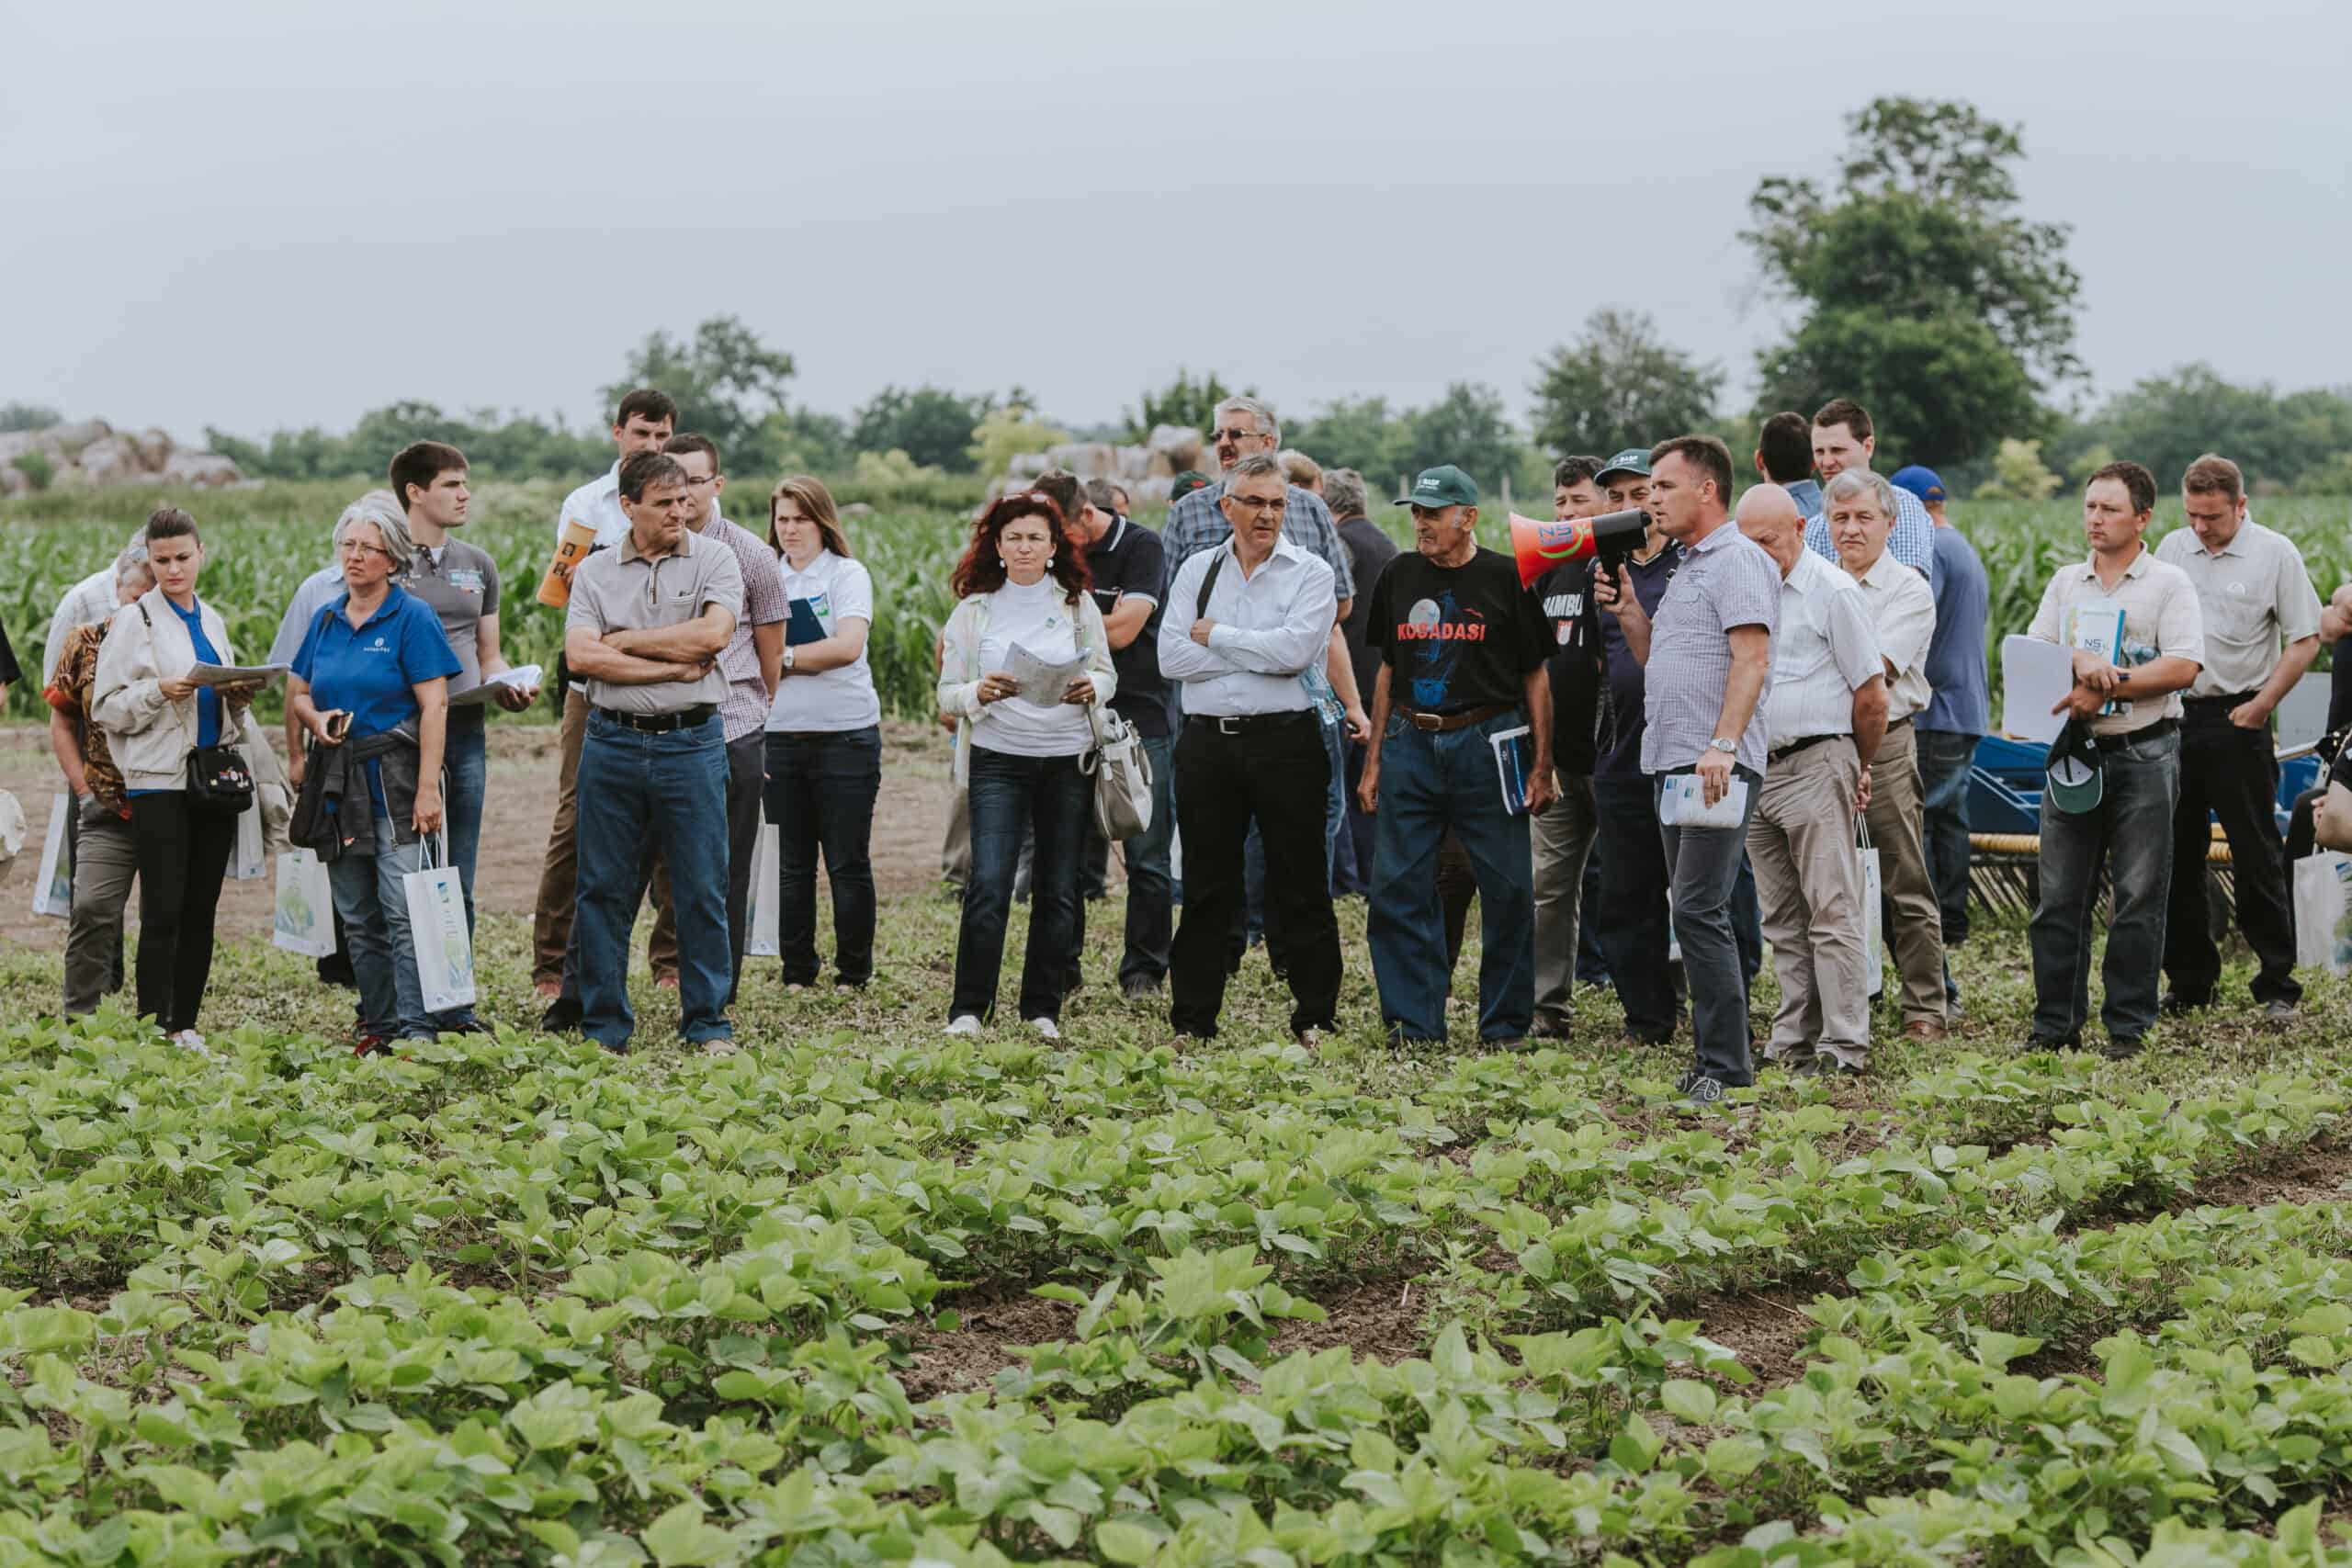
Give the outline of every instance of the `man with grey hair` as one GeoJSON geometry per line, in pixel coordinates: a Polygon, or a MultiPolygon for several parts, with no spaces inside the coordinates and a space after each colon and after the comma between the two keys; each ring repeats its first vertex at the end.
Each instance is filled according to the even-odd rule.
{"type": "Polygon", "coordinates": [[[127,565],[134,562],[143,564],[147,557],[142,525],[110,565],[79,581],[62,596],[50,622],[45,640],[41,677],[45,686],[53,675],[67,637],[81,626],[109,622],[117,607],[117,584],[127,565]]]}
{"type": "MultiPolygon", "coordinates": [[[[1327,882],[1347,807],[1341,793],[1346,739],[1369,739],[1369,727],[1347,645],[1335,621],[1325,660],[1300,675],[1322,720],[1325,751],[1331,763],[1325,835],[1327,882]]],[[[1345,620],[1359,592],[1350,553],[1340,539],[1322,497],[1286,481],[1280,516],[1282,536],[1322,560],[1332,571],[1338,620],[1345,620]]],[[[1232,536],[1221,504],[1227,488],[1222,479],[1186,494],[1172,505],[1163,530],[1163,549],[1170,582],[1190,556],[1218,547],[1232,536]]],[[[1229,397],[1216,405],[1212,434],[1221,470],[1227,473],[1246,456],[1276,456],[1281,444],[1280,425],[1270,406],[1252,397],[1229,397]]],[[[1268,921],[1270,955],[1278,972],[1284,967],[1277,918],[1268,921]]],[[[1266,910],[1261,868],[1250,880],[1259,896],[1248,902],[1251,911],[1266,910]]],[[[1253,863],[1262,868],[1262,849],[1253,854],[1253,863]]]]}
{"type": "Polygon", "coordinates": [[[1884,737],[1870,761],[1869,831],[1881,858],[1885,892],[1894,913],[1889,936],[1903,987],[1904,1033],[1918,1041],[1941,1041],[1948,1032],[1941,911],[1923,848],[1924,797],[1913,722],[1930,699],[1925,663],[1937,622],[1933,594],[1923,574],[1895,559],[1887,545],[1895,517],[1894,491],[1886,479],[1865,468],[1848,468],[1825,487],[1823,514],[1846,574],[1859,584],[1877,637],[1887,685],[1884,737]]]}

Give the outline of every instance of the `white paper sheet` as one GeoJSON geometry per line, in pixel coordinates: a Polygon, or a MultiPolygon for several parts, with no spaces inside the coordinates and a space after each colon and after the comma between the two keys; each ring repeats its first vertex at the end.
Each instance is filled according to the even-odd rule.
{"type": "Polygon", "coordinates": [[[187,673],[187,679],[198,685],[213,686],[251,682],[271,684],[289,672],[291,666],[285,664],[269,664],[236,668],[198,661],[187,673]]]}
{"type": "Polygon", "coordinates": [[[509,688],[527,690],[537,687],[541,681],[541,667],[534,664],[502,671],[485,678],[477,685],[449,697],[449,705],[453,707],[481,705],[492,700],[500,691],[509,688]]]}
{"type": "Polygon", "coordinates": [[[2050,711],[2073,690],[2073,651],[2066,647],[2014,633],[2002,639],[2001,657],[2004,691],[2003,732],[2018,739],[2045,744],[2055,739],[2064,728],[2065,716],[2050,711]]]}
{"type": "Polygon", "coordinates": [[[1059,704],[1070,682],[1084,671],[1086,662],[1083,653],[1059,663],[1046,663],[1017,642],[1007,650],[1004,672],[1017,682],[1019,697],[1036,705],[1049,707],[1059,704]]]}
{"type": "Polygon", "coordinates": [[[1736,776],[1728,781],[1725,795],[1713,806],[1704,805],[1703,783],[1695,773],[1668,775],[1659,799],[1659,821],[1664,825],[1691,828],[1740,828],[1743,820],[1748,788],[1747,781],[1736,776]]]}

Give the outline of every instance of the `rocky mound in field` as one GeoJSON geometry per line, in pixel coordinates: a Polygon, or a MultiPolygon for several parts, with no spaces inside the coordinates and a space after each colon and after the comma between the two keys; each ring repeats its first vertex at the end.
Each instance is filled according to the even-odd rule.
{"type": "Polygon", "coordinates": [[[218,454],[182,449],[160,428],[138,433],[118,432],[102,420],[89,419],[20,432],[0,433],[0,498],[39,490],[170,481],[214,489],[242,482],[243,477],[232,460],[218,454]]]}

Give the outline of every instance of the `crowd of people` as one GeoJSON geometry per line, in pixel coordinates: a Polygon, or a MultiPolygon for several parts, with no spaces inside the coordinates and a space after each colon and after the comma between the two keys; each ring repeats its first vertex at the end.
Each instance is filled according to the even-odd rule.
{"type": "MultiPolygon", "coordinates": [[[[1850,400],[1764,422],[1735,513],[1733,454],[1703,434],[1556,464],[1555,519],[1625,514],[1624,547],[1578,553],[1534,577],[1479,539],[1479,486],[1451,464],[1413,479],[1409,549],[1375,524],[1363,476],[1284,449],[1271,409],[1234,397],[1215,411],[1216,476],[1182,475],[1161,530],[1136,521],[1120,487],[1054,472],[982,509],[952,578],[956,604],[938,634],[937,715],[955,735],[946,873],[962,897],[946,1032],[974,1035],[993,1021],[1013,902],[1031,903],[1014,1016],[1049,1040],[1080,976],[1087,903],[1106,883],[1104,728],[1131,737],[1149,769],[1148,823],[1122,844],[1128,890],[1116,986],[1193,1041],[1216,1037],[1227,980],[1256,944],[1289,987],[1299,1038],[1339,1027],[1343,965],[1334,899],[1361,893],[1383,1027],[1401,1045],[1440,1041],[1470,901],[1482,911],[1476,1032],[1495,1048],[1569,1035],[1578,976],[1604,977],[1635,1041],[1692,1040],[1683,1092],[1701,1101],[1753,1080],[1758,1056],[1804,1075],[1866,1072],[1884,947],[1903,1034],[1939,1040],[1961,1009],[1946,953],[1968,937],[1970,762],[1988,728],[1986,572],[1925,468],[1877,474],[1871,417],[1850,400]],[[1769,942],[1780,1000],[1759,1052],[1747,1001],[1769,942]]],[[[140,888],[136,1010],[198,1051],[217,904],[246,809],[328,865],[339,945],[320,971],[357,989],[356,1049],[479,1026],[471,1009],[427,1010],[402,884],[427,865],[457,872],[470,928],[486,792],[488,709],[527,709],[538,688],[504,658],[497,564],[466,539],[469,468],[456,447],[419,441],[334,522],[328,559],[288,604],[266,661],[285,670],[287,767],[252,718],[257,683],[199,589],[206,552],[196,519],[167,507],[58,605],[42,656],[53,750],[74,799],[65,1010],[85,1013],[124,983],[123,910],[140,888]]],[[[876,590],[822,482],[796,475],[773,487],[760,531],[725,516],[722,453],[650,388],[616,409],[614,468],[565,500],[548,581],[563,608],[561,762],[532,931],[545,1026],[628,1047],[630,933],[649,897],[657,909],[646,959],[692,1043],[729,1041],[753,900],[775,900],[783,984],[819,984],[818,858],[832,896],[831,983],[859,988],[876,972],[871,837],[881,772],[880,705],[866,660],[876,590]],[[752,890],[763,822],[779,829],[775,885],[752,890]]],[[[2030,635],[2072,650],[2041,814],[2033,1047],[2083,1043],[2097,890],[2112,884],[2101,1019],[2110,1056],[2138,1052],[2159,1015],[2209,1004],[2221,975],[2200,875],[2214,817],[2231,843],[2239,919],[2260,962],[2253,995],[2278,1021],[2298,1002],[2270,716],[2317,651],[2324,613],[2294,545],[2250,520],[2237,467],[2208,456],[2181,478],[2188,526],[2148,547],[2157,484],[2138,463],[2102,467],[2082,494],[2086,553],[2050,580],[2030,635]]]]}

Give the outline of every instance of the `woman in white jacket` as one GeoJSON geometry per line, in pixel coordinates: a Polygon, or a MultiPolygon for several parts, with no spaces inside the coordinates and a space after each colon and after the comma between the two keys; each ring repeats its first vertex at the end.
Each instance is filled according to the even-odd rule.
{"type": "Polygon", "coordinates": [[[221,886],[235,842],[238,818],[193,808],[188,795],[187,759],[198,749],[241,738],[252,685],[199,686],[187,677],[196,663],[232,664],[233,653],[220,613],[197,596],[204,553],[194,519],[175,507],[154,512],[142,533],[157,586],[115,614],[98,658],[92,713],[125,780],[141,897],[136,982],[138,1010],[183,1046],[201,1052],[205,1043],[195,1028],[213,955],[215,916],[221,886]]]}
{"type": "Polygon", "coordinates": [[[1078,857],[1093,784],[1079,764],[1094,742],[1090,705],[1111,698],[1116,682],[1081,544],[1068,533],[1059,507],[1041,491],[1001,498],[982,516],[953,581],[960,602],[944,629],[938,711],[957,719],[956,781],[968,795],[972,850],[956,953],[948,1033],[976,1034],[994,1009],[1016,864],[1024,828],[1035,833],[1031,914],[1018,1014],[1047,1039],[1058,1039],[1057,1014],[1075,956],[1078,857]],[[1084,660],[1056,702],[1034,703],[1022,695],[1015,650],[1047,667],[1084,660]]]}

